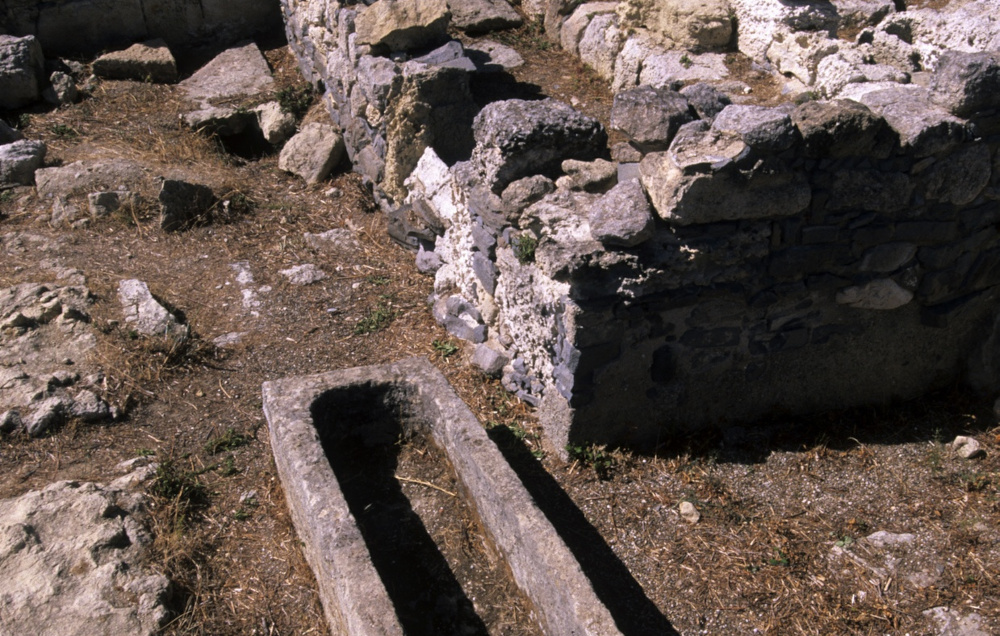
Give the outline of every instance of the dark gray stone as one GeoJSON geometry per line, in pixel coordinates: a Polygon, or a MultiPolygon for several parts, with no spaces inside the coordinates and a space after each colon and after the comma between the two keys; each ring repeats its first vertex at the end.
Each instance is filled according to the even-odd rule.
{"type": "Polygon", "coordinates": [[[827,157],[836,158],[887,154],[894,142],[884,120],[862,104],[849,100],[810,101],[798,106],[790,115],[801,136],[804,154],[809,157],[827,157]]]}
{"type": "Polygon", "coordinates": [[[620,92],[615,95],[611,112],[611,129],[623,132],[642,152],[652,152],[666,150],[680,126],[695,119],[687,99],[678,92],[665,88],[658,89],[648,86],[640,87],[620,92]]]}
{"type": "Polygon", "coordinates": [[[779,152],[787,149],[793,145],[797,137],[797,132],[788,113],[782,109],[748,105],[731,105],[725,107],[714,119],[712,126],[717,130],[738,134],[749,147],[769,152],[779,152]]]}
{"type": "Polygon", "coordinates": [[[0,414],[0,433],[10,433],[21,429],[23,425],[19,412],[15,410],[8,410],[0,414]]]}
{"type": "Polygon", "coordinates": [[[994,51],[988,52],[966,52],[951,50],[941,52],[935,71],[932,75],[930,87],[934,92],[934,100],[956,116],[967,118],[981,112],[1000,108],[1000,54],[994,51]]]}
{"type": "Polygon", "coordinates": [[[472,257],[472,268],[477,278],[482,285],[485,292],[490,295],[494,295],[496,285],[497,269],[494,263],[486,256],[481,252],[476,251],[472,257]]]}
{"type": "Polygon", "coordinates": [[[476,143],[471,160],[482,176],[486,185],[494,192],[500,193],[511,183],[521,178],[555,169],[566,159],[592,160],[601,155],[607,143],[607,135],[602,125],[596,120],[581,114],[565,104],[551,99],[538,101],[508,100],[490,103],[475,117],[473,128],[476,143]]]}
{"type": "Polygon", "coordinates": [[[550,179],[542,175],[535,175],[516,180],[508,185],[501,194],[501,199],[509,218],[519,216],[521,211],[555,190],[555,183],[550,179]]]}
{"type": "Polygon", "coordinates": [[[211,215],[212,210],[217,200],[211,188],[201,184],[196,184],[178,180],[166,179],[162,184],[158,197],[160,208],[160,227],[166,231],[176,231],[185,229],[196,223],[207,222],[211,215]]]}
{"type": "Polygon", "coordinates": [[[913,259],[917,252],[917,246],[911,243],[899,242],[882,244],[870,249],[863,256],[860,267],[861,271],[886,272],[894,272],[913,259]]]}
{"type": "Polygon", "coordinates": [[[461,43],[453,40],[430,52],[420,57],[414,59],[414,61],[436,67],[442,67],[457,68],[471,72],[477,71],[476,66],[465,54],[463,47],[461,43]]]}
{"type": "Polygon", "coordinates": [[[11,127],[4,121],[0,118],[0,145],[6,144],[23,139],[23,136],[21,132],[11,127]]]}
{"type": "Polygon", "coordinates": [[[21,108],[38,101],[45,81],[44,58],[41,47],[33,35],[18,37],[0,34],[0,110],[21,108]]]}
{"type": "Polygon", "coordinates": [[[605,244],[629,247],[641,244],[652,237],[655,225],[653,214],[644,190],[636,179],[618,184],[591,206],[588,214],[591,236],[605,244]]]}
{"type": "MultiPolygon", "coordinates": [[[[916,157],[925,157],[949,150],[965,140],[968,135],[966,123],[938,107],[933,103],[930,92],[923,88],[900,85],[864,93],[856,97],[859,101],[884,118],[887,124],[898,134],[900,143],[904,147],[910,149],[916,157]]],[[[853,97],[846,89],[843,94],[848,97],[853,97]]]]}
{"type": "Polygon", "coordinates": [[[477,345],[475,349],[471,362],[485,374],[491,376],[496,376],[500,374],[504,367],[510,360],[507,356],[491,347],[487,343],[477,345]]]}
{"type": "Polygon", "coordinates": [[[992,173],[992,161],[989,147],[984,143],[976,143],[963,146],[951,154],[936,161],[920,178],[927,199],[960,205],[966,205],[973,202],[988,184],[992,173]]]}
{"type": "Polygon", "coordinates": [[[846,170],[835,173],[832,190],[836,194],[827,201],[827,210],[863,210],[882,213],[901,212],[909,207],[914,184],[907,175],[899,173],[879,173],[872,171],[846,170]]]}
{"type": "Polygon", "coordinates": [[[680,94],[684,96],[699,118],[711,122],[724,108],[732,103],[729,96],[712,85],[702,82],[680,88],[680,94]]]}

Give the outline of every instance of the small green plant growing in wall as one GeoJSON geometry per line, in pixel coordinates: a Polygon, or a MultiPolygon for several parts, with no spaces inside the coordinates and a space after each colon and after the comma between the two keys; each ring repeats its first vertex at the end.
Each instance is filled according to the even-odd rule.
{"type": "Polygon", "coordinates": [[[679,61],[681,65],[685,68],[689,68],[693,65],[693,61],[687,54],[683,54],[679,61]]]}
{"type": "Polygon", "coordinates": [[[533,235],[529,233],[525,233],[515,237],[512,241],[512,247],[516,258],[522,265],[534,262],[536,249],[538,245],[538,239],[533,235]]]}

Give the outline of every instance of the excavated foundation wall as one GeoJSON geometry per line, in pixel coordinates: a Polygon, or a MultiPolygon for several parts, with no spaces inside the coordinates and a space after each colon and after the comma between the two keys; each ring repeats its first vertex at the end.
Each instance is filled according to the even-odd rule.
{"type": "MultiPolygon", "coordinates": [[[[454,334],[477,343],[476,363],[503,376],[504,386],[537,405],[553,444],[597,442],[651,445],[675,432],[769,416],[914,397],[929,388],[963,378],[994,391],[998,372],[996,325],[1000,275],[1000,179],[998,175],[1000,64],[994,54],[937,52],[917,85],[855,79],[838,87],[835,99],[767,108],[734,103],[717,88],[675,91],[685,81],[642,81],[644,68],[663,69],[673,53],[653,46],[665,36],[638,33],[646,49],[630,46],[617,26],[621,10],[638,3],[583,5],[567,16],[549,12],[557,35],[618,88],[611,122],[631,140],[609,163],[603,126],[555,101],[493,101],[479,110],[470,94],[470,79],[503,65],[451,43],[428,15],[419,29],[401,27],[395,36],[371,34],[372,16],[392,3],[346,6],[336,2],[283,0],[287,32],[307,76],[322,86],[334,120],[342,126],[355,169],[365,176],[388,214],[393,237],[417,249],[418,267],[435,275],[434,316],[454,334]]],[[[761,45],[739,29],[728,37],[761,45]]]]}
{"type": "Polygon", "coordinates": [[[104,49],[160,37],[174,48],[210,42],[216,45],[228,43],[279,27],[281,18],[278,0],[0,0],[0,33],[19,36],[35,35],[45,52],[50,55],[90,54],[104,49]]]}

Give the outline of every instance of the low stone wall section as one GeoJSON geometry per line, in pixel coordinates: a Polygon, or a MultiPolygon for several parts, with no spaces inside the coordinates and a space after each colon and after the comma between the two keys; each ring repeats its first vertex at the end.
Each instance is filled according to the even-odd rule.
{"type": "MultiPolygon", "coordinates": [[[[453,334],[479,344],[477,364],[501,376],[507,389],[538,405],[553,446],[586,442],[653,445],[675,432],[768,416],[908,398],[960,377],[993,391],[997,381],[995,322],[1000,265],[997,157],[1000,62],[995,53],[938,49],[911,84],[855,78],[827,102],[804,90],[804,99],[769,108],[748,104],[744,88],[725,79],[724,53],[663,49],[664,35],[618,27],[623,3],[598,3],[544,15],[547,23],[616,88],[612,124],[630,140],[608,153],[602,125],[554,101],[494,101],[477,113],[469,92],[469,74],[487,70],[458,44],[431,39],[411,51],[364,42],[354,28],[358,16],[371,8],[289,0],[283,3],[290,40],[308,77],[323,86],[333,117],[344,129],[350,156],[380,199],[395,239],[417,250],[418,266],[435,275],[434,314],[453,334]]],[[[747,42],[801,29],[830,39],[847,18],[817,14],[812,6],[733,2],[740,48],[756,52],[747,42]]],[[[809,83],[783,76],[793,90],[809,83]]]]}

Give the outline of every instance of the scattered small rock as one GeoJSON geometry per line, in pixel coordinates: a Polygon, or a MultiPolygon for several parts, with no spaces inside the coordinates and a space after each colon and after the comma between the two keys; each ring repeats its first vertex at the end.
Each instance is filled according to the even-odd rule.
{"type": "Polygon", "coordinates": [[[937,635],[942,636],[989,636],[991,633],[980,615],[974,612],[964,616],[956,610],[946,607],[934,607],[923,612],[924,615],[930,617],[938,628],[937,635]]]}
{"type": "Polygon", "coordinates": [[[678,508],[681,516],[685,521],[691,524],[697,523],[700,519],[700,513],[692,503],[688,501],[681,501],[678,508]]]}
{"type": "Polygon", "coordinates": [[[107,402],[106,402],[92,391],[84,390],[76,394],[74,398],[73,404],[70,408],[69,414],[85,422],[94,422],[108,419],[111,415],[111,409],[107,402]]]}
{"type": "Polygon", "coordinates": [[[262,135],[267,142],[276,147],[281,145],[295,133],[296,121],[294,115],[283,110],[278,102],[271,101],[259,105],[253,109],[257,119],[258,126],[262,135]]]}
{"type": "Polygon", "coordinates": [[[908,533],[892,533],[885,531],[878,531],[865,537],[865,541],[874,547],[881,548],[903,546],[912,544],[916,539],[915,535],[908,533]]]}
{"type": "Polygon", "coordinates": [[[606,192],[617,183],[617,163],[601,159],[596,159],[592,161],[582,161],[569,159],[561,163],[561,168],[566,174],[556,181],[556,187],[560,189],[577,190],[594,193],[606,192]]]}
{"type": "Polygon", "coordinates": [[[0,433],[10,433],[23,427],[23,423],[20,416],[19,412],[15,410],[8,410],[0,414],[0,433]]]}
{"type": "Polygon", "coordinates": [[[352,230],[341,228],[335,228],[318,234],[310,233],[304,233],[303,237],[306,244],[311,248],[320,252],[332,250],[341,250],[345,249],[350,250],[357,249],[361,246],[352,230]]]}
{"type": "Polygon", "coordinates": [[[961,436],[957,436],[951,445],[957,455],[965,459],[971,459],[980,457],[985,455],[985,451],[981,449],[979,442],[974,437],[961,436]]]}
{"type": "Polygon", "coordinates": [[[295,266],[291,268],[279,271],[279,273],[287,278],[290,284],[303,286],[311,284],[327,278],[327,274],[312,264],[304,264],[295,266]]]}
{"type": "Polygon", "coordinates": [[[78,94],[78,90],[75,81],[72,76],[62,72],[56,71],[51,74],[49,80],[50,86],[43,90],[42,96],[48,102],[54,105],[59,105],[70,104],[76,101],[78,94]]]}
{"type": "Polygon", "coordinates": [[[216,197],[209,186],[170,179],[165,179],[162,184],[158,198],[161,210],[160,217],[160,227],[166,231],[176,231],[184,229],[197,222],[206,220],[216,202],[216,197]]]}
{"type": "Polygon", "coordinates": [[[492,31],[518,27],[523,23],[523,19],[506,0],[449,0],[448,5],[451,12],[451,22],[453,26],[470,34],[479,34],[492,31]]]}
{"type": "Polygon", "coordinates": [[[325,179],[340,162],[344,156],[345,148],[343,137],[332,125],[315,122],[307,125],[286,143],[279,156],[279,168],[303,178],[310,184],[318,183],[325,179]]]}
{"type": "Polygon", "coordinates": [[[99,218],[107,216],[118,210],[124,205],[135,205],[136,199],[134,194],[125,190],[115,191],[97,192],[88,194],[88,209],[91,216],[95,218],[99,218]]]}
{"type": "Polygon", "coordinates": [[[239,343],[242,337],[246,335],[246,332],[231,332],[217,337],[212,340],[213,345],[219,348],[225,348],[230,347],[239,343]]]}
{"type": "Polygon", "coordinates": [[[23,139],[23,135],[17,130],[8,125],[8,124],[0,118],[0,145],[9,144],[9,143],[23,139]]]}
{"type": "Polygon", "coordinates": [[[178,339],[185,339],[189,334],[189,329],[155,299],[144,282],[134,279],[119,281],[118,296],[123,309],[125,322],[131,324],[137,333],[149,336],[163,336],[178,339]]]}
{"type": "Polygon", "coordinates": [[[480,343],[475,350],[471,362],[485,374],[489,376],[498,376],[502,371],[505,365],[510,361],[509,357],[491,347],[485,343],[480,343]]]}

